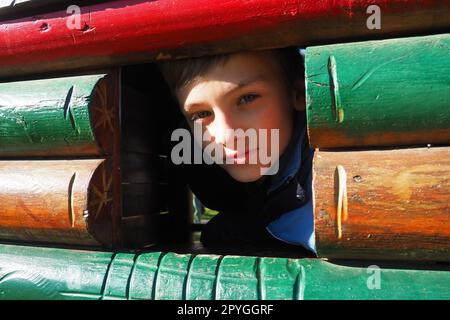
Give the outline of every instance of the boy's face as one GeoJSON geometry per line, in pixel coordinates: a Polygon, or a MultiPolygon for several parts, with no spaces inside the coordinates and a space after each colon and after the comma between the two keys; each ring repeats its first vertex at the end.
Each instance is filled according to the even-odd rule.
{"type": "MultiPolygon", "coordinates": [[[[204,74],[176,92],[183,113],[192,130],[195,124],[202,124],[203,132],[207,131],[215,143],[219,144],[223,151],[224,156],[235,159],[233,164],[218,164],[236,180],[242,182],[248,182],[255,181],[261,177],[263,168],[271,165],[262,164],[259,155],[256,163],[250,164],[249,158],[252,153],[270,155],[274,148],[271,138],[271,129],[278,129],[278,155],[282,154],[288,145],[293,129],[293,110],[304,109],[303,94],[293,89],[289,89],[284,76],[277,60],[267,51],[238,53],[231,55],[225,64],[219,64],[214,66],[204,74]],[[230,135],[231,129],[256,129],[256,133],[261,129],[267,129],[267,138],[265,142],[259,140],[256,147],[249,146],[247,138],[245,152],[239,152],[235,136],[230,135]]],[[[203,142],[203,148],[211,142],[203,142]]]]}

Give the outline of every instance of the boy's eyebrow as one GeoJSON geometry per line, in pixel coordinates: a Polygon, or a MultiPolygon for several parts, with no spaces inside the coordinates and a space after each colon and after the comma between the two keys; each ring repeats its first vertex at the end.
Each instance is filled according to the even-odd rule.
{"type": "Polygon", "coordinates": [[[253,83],[262,81],[266,80],[266,77],[262,75],[259,75],[252,78],[246,79],[240,82],[232,89],[227,92],[223,95],[225,97],[238,90],[253,83]]]}
{"type": "MultiPolygon", "coordinates": [[[[224,94],[223,97],[225,97],[242,88],[249,85],[258,82],[267,80],[265,79],[267,78],[263,75],[259,75],[254,77],[240,81],[235,87],[224,94]]],[[[184,107],[187,109],[187,110],[192,108],[202,103],[193,102],[195,103],[191,103],[184,107]]]]}

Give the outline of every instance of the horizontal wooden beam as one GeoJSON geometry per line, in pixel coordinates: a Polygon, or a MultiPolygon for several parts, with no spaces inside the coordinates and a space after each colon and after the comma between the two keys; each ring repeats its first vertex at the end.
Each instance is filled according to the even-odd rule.
{"type": "Polygon", "coordinates": [[[450,106],[449,102],[450,92],[450,34],[405,38],[311,47],[306,50],[306,94],[309,138],[312,145],[317,148],[328,148],[374,146],[450,144],[450,106]]]}
{"type": "Polygon", "coordinates": [[[113,141],[112,137],[117,129],[115,125],[117,111],[114,109],[119,102],[119,79],[117,73],[108,74],[97,74],[74,77],[68,77],[4,83],[0,83],[0,116],[2,123],[0,130],[0,158],[12,157],[61,156],[71,157],[82,156],[98,156],[110,155],[113,150],[113,141]]]}
{"type": "Polygon", "coordinates": [[[381,264],[373,266],[374,262],[342,265],[316,259],[296,259],[257,257],[183,254],[177,254],[170,252],[150,252],[139,254],[124,252],[109,252],[87,251],[8,245],[0,244],[0,298],[5,299],[18,299],[97,300],[102,299],[135,300],[281,300],[336,299],[340,300],[369,299],[449,299],[450,270],[411,270],[411,265],[391,267],[381,264]]]}
{"type": "Polygon", "coordinates": [[[450,207],[449,203],[450,185],[450,147],[440,148],[419,148],[388,150],[354,151],[316,151],[314,159],[314,199],[315,231],[318,255],[323,258],[338,259],[364,259],[432,261],[450,261],[450,207]]]}
{"type": "Polygon", "coordinates": [[[113,244],[113,224],[117,219],[111,218],[113,201],[112,196],[112,178],[111,171],[107,166],[103,159],[91,159],[87,160],[0,161],[0,178],[3,183],[0,192],[0,239],[7,240],[95,246],[104,245],[110,248],[113,244]]]}
{"type": "Polygon", "coordinates": [[[381,11],[381,29],[368,29],[367,22],[369,15],[366,9],[374,2],[369,0],[349,1],[284,0],[261,0],[239,1],[221,0],[212,2],[208,0],[149,1],[139,0],[123,0],[82,7],[78,26],[77,18],[62,11],[10,21],[3,21],[0,25],[0,79],[17,76],[85,69],[102,66],[148,62],[160,59],[205,55],[249,49],[259,49],[284,46],[339,42],[351,39],[370,39],[435,32],[450,28],[448,1],[383,0],[376,2],[381,11]]]}

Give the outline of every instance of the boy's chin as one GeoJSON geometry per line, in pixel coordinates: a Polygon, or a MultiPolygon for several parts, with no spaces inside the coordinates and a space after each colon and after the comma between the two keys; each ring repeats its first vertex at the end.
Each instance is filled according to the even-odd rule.
{"type": "Polygon", "coordinates": [[[252,182],[253,182],[261,178],[262,176],[261,170],[261,166],[255,165],[223,165],[222,168],[234,179],[239,182],[245,183],[252,182]]]}

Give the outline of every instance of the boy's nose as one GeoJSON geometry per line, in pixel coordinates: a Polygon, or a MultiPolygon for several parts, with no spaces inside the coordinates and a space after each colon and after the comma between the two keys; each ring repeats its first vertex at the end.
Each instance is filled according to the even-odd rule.
{"type": "Polygon", "coordinates": [[[218,114],[216,111],[213,121],[209,127],[209,132],[213,138],[215,142],[224,145],[229,145],[232,143],[232,139],[236,139],[235,138],[233,133],[236,128],[230,116],[220,112],[218,114]]]}

